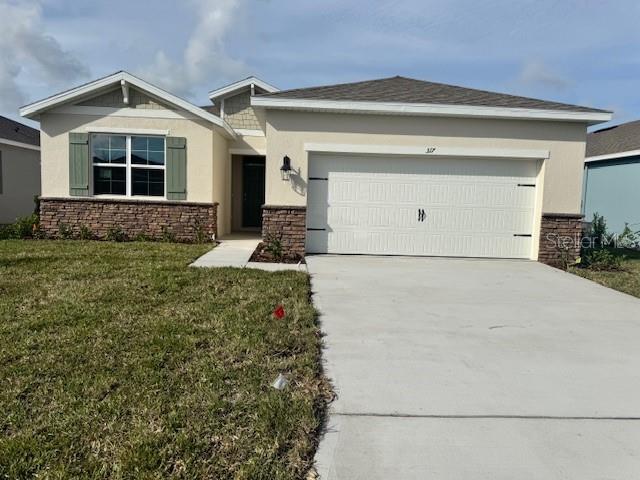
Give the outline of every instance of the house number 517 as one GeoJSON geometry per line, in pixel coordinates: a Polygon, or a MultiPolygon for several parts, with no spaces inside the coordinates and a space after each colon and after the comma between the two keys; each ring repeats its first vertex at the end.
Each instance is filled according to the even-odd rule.
{"type": "Polygon", "coordinates": [[[436,149],[436,147],[427,147],[425,151],[428,154],[434,153],[436,149]]]}

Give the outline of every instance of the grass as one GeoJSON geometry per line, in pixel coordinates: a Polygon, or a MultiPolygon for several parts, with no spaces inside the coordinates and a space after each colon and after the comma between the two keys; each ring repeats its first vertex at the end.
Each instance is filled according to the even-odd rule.
{"type": "Polygon", "coordinates": [[[81,241],[0,241],[0,474],[0,478],[128,478],[145,479],[180,478],[301,479],[310,466],[316,445],[316,435],[323,417],[327,389],[319,361],[320,341],[306,275],[296,272],[269,273],[255,270],[187,268],[188,264],[210,246],[157,243],[116,243],[81,241]],[[292,383],[281,392],[269,386],[279,372],[285,372],[292,383]],[[282,302],[288,315],[280,321],[273,317],[272,309],[282,302]]]}
{"type": "Polygon", "coordinates": [[[640,252],[628,251],[624,251],[625,259],[622,265],[623,271],[595,271],[583,268],[577,268],[573,267],[568,270],[575,274],[591,280],[610,288],[635,296],[640,298],[640,252]]]}

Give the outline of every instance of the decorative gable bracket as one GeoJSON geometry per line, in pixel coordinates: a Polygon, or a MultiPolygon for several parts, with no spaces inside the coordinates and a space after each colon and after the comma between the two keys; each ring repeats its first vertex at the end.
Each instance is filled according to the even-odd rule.
{"type": "Polygon", "coordinates": [[[129,85],[126,80],[122,79],[121,81],[121,85],[123,98],[123,102],[125,105],[129,105],[129,85]]]}

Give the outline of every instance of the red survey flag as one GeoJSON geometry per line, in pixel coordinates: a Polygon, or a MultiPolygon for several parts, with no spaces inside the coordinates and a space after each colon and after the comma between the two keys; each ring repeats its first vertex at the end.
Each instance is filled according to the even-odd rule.
{"type": "Polygon", "coordinates": [[[283,306],[282,305],[278,305],[273,312],[273,315],[278,319],[282,319],[285,315],[285,311],[283,306]]]}

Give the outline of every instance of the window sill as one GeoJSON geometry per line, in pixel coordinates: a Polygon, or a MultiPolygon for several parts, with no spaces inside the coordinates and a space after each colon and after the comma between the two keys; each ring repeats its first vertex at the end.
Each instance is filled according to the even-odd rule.
{"type": "Polygon", "coordinates": [[[209,207],[218,205],[218,202],[202,202],[183,200],[169,200],[158,197],[135,197],[115,196],[111,195],[107,196],[103,195],[92,195],[88,196],[63,196],[65,197],[53,196],[49,197],[45,196],[38,197],[43,201],[79,202],[94,202],[117,203],[139,203],[152,204],[175,205],[182,205],[205,206],[209,207]]]}
{"type": "Polygon", "coordinates": [[[89,198],[94,198],[100,200],[113,200],[132,201],[136,201],[138,200],[147,202],[150,201],[155,201],[160,202],[167,201],[167,198],[164,196],[134,196],[120,195],[98,194],[92,194],[89,198]]]}

